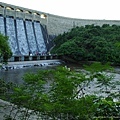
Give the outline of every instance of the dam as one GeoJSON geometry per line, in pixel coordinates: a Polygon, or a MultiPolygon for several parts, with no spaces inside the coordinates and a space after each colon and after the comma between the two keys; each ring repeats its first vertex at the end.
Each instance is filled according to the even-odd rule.
{"type": "MultiPolygon", "coordinates": [[[[31,54],[34,56],[39,55],[37,54],[42,55],[48,53],[53,46],[54,46],[54,42],[53,41],[54,37],[65,32],[68,32],[71,28],[79,26],[91,25],[92,24],[101,26],[104,24],[116,25],[120,25],[120,21],[118,20],[95,20],[70,18],[54,15],[47,13],[46,13],[39,11],[29,9],[18,6],[16,6],[0,2],[0,33],[1,33],[9,37],[9,39],[8,41],[12,51],[13,55],[13,57],[18,57],[15,59],[20,59],[20,61],[23,57],[24,56],[28,56],[31,54]],[[22,56],[20,58],[17,56],[22,56]]],[[[24,58],[25,59],[28,60],[28,57],[24,58]]],[[[12,57],[11,60],[13,59],[12,57]]]]}
{"type": "MultiPolygon", "coordinates": [[[[26,17],[23,19],[18,13],[14,13],[17,15],[15,17],[13,13],[13,8],[9,7],[6,7],[0,6],[1,10],[0,8],[0,33],[4,35],[9,37],[9,39],[8,41],[12,51],[13,55],[14,56],[23,55],[21,56],[26,56],[30,54],[34,55],[36,54],[40,54],[47,53],[47,52],[51,46],[49,44],[49,40],[47,34],[48,36],[47,30],[45,25],[40,23],[41,22],[35,19],[31,19],[30,17],[26,17]],[[13,14],[10,14],[11,13],[13,14]]],[[[20,8],[19,11],[17,8],[16,12],[20,12],[20,8]]]]}

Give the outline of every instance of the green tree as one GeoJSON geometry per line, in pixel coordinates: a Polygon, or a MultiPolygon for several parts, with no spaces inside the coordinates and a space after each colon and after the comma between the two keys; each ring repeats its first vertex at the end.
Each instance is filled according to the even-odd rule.
{"type": "Polygon", "coordinates": [[[12,56],[12,52],[9,45],[8,41],[8,37],[1,34],[0,35],[0,58],[4,60],[2,61],[6,63],[11,56],[12,56]]]}
{"type": "Polygon", "coordinates": [[[81,60],[88,61],[95,61],[106,62],[110,62],[116,64],[120,64],[120,55],[119,57],[120,51],[119,43],[120,39],[120,26],[114,25],[111,26],[107,24],[104,24],[103,26],[87,25],[84,27],[78,27],[71,29],[72,30],[68,32],[63,34],[64,35],[60,35],[54,39],[55,43],[55,47],[52,49],[51,53],[56,53],[59,55],[63,55],[65,56],[69,54],[69,57],[76,60],[77,61],[81,60]]]}
{"type": "Polygon", "coordinates": [[[69,41],[62,44],[61,47],[59,47],[56,51],[58,54],[59,52],[61,56],[62,55],[70,56],[75,59],[78,60],[83,60],[83,57],[84,59],[86,55],[85,54],[85,49],[83,48],[79,48],[78,44],[76,43],[78,43],[76,39],[75,40],[69,41]]]}

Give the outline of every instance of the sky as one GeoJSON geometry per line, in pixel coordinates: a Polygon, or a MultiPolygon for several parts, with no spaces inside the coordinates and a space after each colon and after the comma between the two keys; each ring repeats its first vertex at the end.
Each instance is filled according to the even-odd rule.
{"type": "Polygon", "coordinates": [[[0,2],[4,2],[5,3],[14,5],[18,6],[35,10],[39,11],[56,15],[67,17],[73,18],[86,19],[95,19],[116,20],[120,20],[120,0],[0,0],[0,2]]]}

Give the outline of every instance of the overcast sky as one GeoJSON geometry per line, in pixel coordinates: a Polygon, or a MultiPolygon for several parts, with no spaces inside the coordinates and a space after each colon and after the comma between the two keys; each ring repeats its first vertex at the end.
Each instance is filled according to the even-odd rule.
{"type": "Polygon", "coordinates": [[[68,17],[74,18],[87,19],[98,19],[115,20],[120,20],[120,0],[0,0],[0,2],[2,2],[18,6],[31,9],[56,15],[68,17]]]}

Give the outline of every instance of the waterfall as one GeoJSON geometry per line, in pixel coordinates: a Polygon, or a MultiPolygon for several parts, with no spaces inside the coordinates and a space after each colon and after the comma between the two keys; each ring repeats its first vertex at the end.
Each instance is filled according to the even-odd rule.
{"type": "Polygon", "coordinates": [[[34,25],[36,38],[39,50],[40,53],[46,53],[47,51],[47,50],[44,40],[42,32],[40,23],[39,22],[35,22],[34,20],[34,25]]]}
{"type": "Polygon", "coordinates": [[[13,55],[18,55],[18,51],[19,52],[17,43],[16,38],[15,28],[14,19],[9,17],[6,17],[6,29],[7,35],[9,38],[9,40],[8,41],[10,46],[13,53],[13,55]]]}
{"type": "Polygon", "coordinates": [[[0,33],[4,35],[5,35],[5,30],[4,21],[4,17],[2,16],[0,16],[0,33]]]}
{"type": "Polygon", "coordinates": [[[32,52],[32,54],[36,54],[36,51],[39,51],[37,49],[36,40],[35,42],[35,37],[32,24],[32,21],[25,20],[27,21],[25,21],[26,25],[26,28],[28,41],[29,42],[30,52],[32,52]]]}
{"type": "Polygon", "coordinates": [[[19,49],[22,55],[28,55],[29,54],[29,50],[26,36],[25,31],[24,23],[23,19],[16,19],[17,33],[18,42],[19,46],[19,49]]]}

